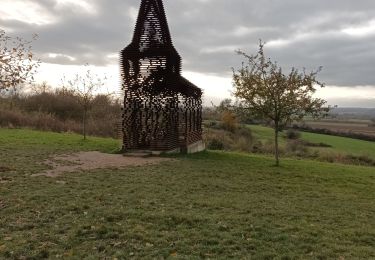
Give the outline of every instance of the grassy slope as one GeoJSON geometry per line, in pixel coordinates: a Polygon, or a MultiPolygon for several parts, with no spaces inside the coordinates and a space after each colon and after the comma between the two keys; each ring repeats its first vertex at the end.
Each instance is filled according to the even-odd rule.
{"type": "Polygon", "coordinates": [[[350,153],[356,155],[367,155],[371,157],[371,158],[375,158],[375,142],[366,141],[348,138],[326,135],[310,133],[306,132],[302,134],[302,138],[306,140],[311,142],[318,143],[322,142],[323,143],[330,144],[332,147],[330,150],[336,151],[342,153],[350,153]]]}
{"type": "MultiPolygon", "coordinates": [[[[271,128],[258,125],[249,125],[255,137],[260,140],[264,142],[265,141],[269,141],[273,142],[274,138],[274,130],[271,128]]],[[[282,139],[280,140],[282,144],[284,143],[282,139]]]]}
{"type": "MultiPolygon", "coordinates": [[[[375,143],[373,142],[365,141],[354,139],[342,137],[332,136],[305,132],[301,134],[303,139],[310,142],[317,143],[323,143],[328,144],[332,146],[332,148],[318,148],[322,151],[331,152],[336,152],[345,154],[362,155],[366,155],[370,157],[375,159],[375,143]]],[[[271,141],[273,140],[273,129],[266,127],[255,125],[250,126],[255,136],[261,140],[266,141],[268,140],[271,141]]],[[[281,139],[281,144],[284,145],[285,144],[285,140],[281,139]]]]}
{"type": "Polygon", "coordinates": [[[111,153],[119,150],[120,145],[120,141],[114,139],[91,137],[86,141],[83,140],[82,136],[76,134],[62,133],[64,134],[49,132],[45,132],[33,131],[25,129],[0,129],[0,151],[9,152],[9,149],[15,148],[18,151],[21,147],[23,151],[29,149],[36,153],[40,152],[47,153],[51,152],[78,151],[87,151],[94,150],[111,153]]]}
{"type": "Polygon", "coordinates": [[[22,130],[0,130],[1,164],[13,168],[14,172],[0,173],[1,178],[9,181],[0,185],[0,258],[17,258],[21,256],[30,256],[36,259],[61,257],[94,259],[106,257],[128,258],[177,256],[183,258],[221,258],[250,256],[254,259],[278,258],[283,259],[300,258],[304,259],[375,258],[375,217],[375,174],[372,168],[335,165],[308,161],[284,160],[281,168],[274,168],[272,158],[259,156],[210,152],[180,158],[175,162],[149,167],[139,167],[122,170],[112,169],[66,175],[55,179],[43,177],[32,178],[28,176],[45,168],[39,162],[56,149],[60,152],[95,149],[112,152],[117,146],[117,142],[109,139],[92,139],[87,143],[83,143],[78,136],[53,134],[22,130]]]}

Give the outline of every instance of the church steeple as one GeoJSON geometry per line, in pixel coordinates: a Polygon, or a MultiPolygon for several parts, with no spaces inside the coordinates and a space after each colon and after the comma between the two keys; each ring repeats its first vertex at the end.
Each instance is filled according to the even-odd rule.
{"type": "Polygon", "coordinates": [[[161,0],[147,0],[141,2],[141,4],[135,29],[133,39],[133,44],[139,45],[140,50],[144,50],[150,48],[170,47],[172,44],[172,42],[166,17],[163,4],[161,0]]]}
{"type": "Polygon", "coordinates": [[[121,53],[121,61],[122,73],[124,81],[124,89],[131,89],[151,94],[167,92],[173,95],[179,93],[183,95],[197,97],[201,95],[201,90],[181,76],[181,58],[173,45],[166,17],[162,0],[142,0],[141,3],[132,41],[121,53]]]}

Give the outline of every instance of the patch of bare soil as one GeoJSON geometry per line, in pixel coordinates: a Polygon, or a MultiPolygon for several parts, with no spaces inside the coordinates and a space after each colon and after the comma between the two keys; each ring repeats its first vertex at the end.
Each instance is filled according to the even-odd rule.
{"type": "Polygon", "coordinates": [[[32,175],[33,176],[39,176],[56,177],[66,173],[70,173],[74,172],[101,169],[116,168],[116,169],[129,167],[131,166],[135,166],[154,165],[163,162],[172,160],[170,159],[166,158],[148,157],[150,158],[136,157],[128,157],[118,154],[108,154],[97,152],[81,152],[77,153],[68,155],[62,155],[54,157],[45,161],[45,164],[49,165],[52,169],[46,171],[41,173],[32,175]]]}

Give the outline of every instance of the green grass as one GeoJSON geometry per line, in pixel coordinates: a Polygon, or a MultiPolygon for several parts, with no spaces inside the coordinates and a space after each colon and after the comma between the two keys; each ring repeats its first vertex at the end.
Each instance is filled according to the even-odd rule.
{"type": "Polygon", "coordinates": [[[327,135],[311,133],[304,132],[302,135],[302,139],[310,142],[317,143],[323,143],[328,144],[332,146],[332,148],[325,149],[328,151],[333,151],[341,153],[349,153],[355,155],[366,155],[372,158],[375,158],[375,142],[365,141],[356,139],[327,135]]]}
{"type": "MultiPolygon", "coordinates": [[[[252,131],[252,132],[257,139],[262,141],[263,142],[273,142],[274,140],[274,130],[271,128],[258,125],[249,125],[249,126],[252,131]]],[[[281,138],[281,142],[283,141],[281,138]]]]}
{"type": "Polygon", "coordinates": [[[91,137],[84,141],[81,135],[70,133],[59,133],[47,132],[33,131],[25,129],[0,129],[0,149],[5,152],[9,152],[10,149],[16,148],[17,151],[21,146],[23,150],[30,149],[37,153],[39,152],[46,153],[50,152],[79,151],[92,151],[92,150],[110,153],[118,151],[120,147],[120,141],[115,139],[105,138],[91,137]]]}
{"type": "Polygon", "coordinates": [[[198,259],[202,258],[221,259],[233,258],[270,259],[341,259],[375,259],[375,253],[375,174],[373,168],[338,165],[299,160],[284,159],[280,168],[273,167],[273,159],[269,157],[230,153],[206,152],[190,156],[178,156],[176,161],[154,166],[134,167],[123,170],[110,169],[64,175],[56,179],[29,176],[46,168],[41,162],[54,151],[67,152],[90,149],[111,152],[119,146],[116,140],[90,138],[88,142],[82,142],[79,136],[47,133],[24,130],[0,130],[1,165],[13,168],[12,172],[0,172],[0,177],[8,181],[0,185],[0,259],[19,259],[23,257],[30,259],[54,258],[85,259],[173,258],[182,259],[198,259]]]}
{"type": "MultiPolygon", "coordinates": [[[[334,136],[303,132],[302,133],[302,139],[314,143],[323,143],[332,146],[331,148],[313,148],[324,152],[331,153],[336,153],[358,155],[365,155],[371,158],[375,159],[375,143],[373,142],[343,137],[334,136]]],[[[274,138],[274,133],[272,128],[256,125],[252,125],[248,127],[250,127],[255,137],[260,140],[264,142],[273,142],[274,138]]],[[[285,139],[280,138],[280,143],[282,147],[286,144],[285,139]]]]}

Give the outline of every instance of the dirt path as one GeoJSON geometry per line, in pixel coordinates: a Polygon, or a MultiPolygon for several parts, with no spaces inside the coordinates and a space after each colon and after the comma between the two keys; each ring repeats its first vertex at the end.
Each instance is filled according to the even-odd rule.
{"type": "Polygon", "coordinates": [[[46,164],[53,168],[42,173],[31,175],[34,176],[39,176],[56,177],[66,173],[99,169],[114,168],[124,168],[132,166],[154,165],[166,161],[170,161],[173,159],[152,157],[147,158],[137,157],[126,157],[122,155],[116,154],[106,154],[98,152],[81,152],[73,154],[67,155],[62,155],[54,157],[45,161],[45,165],[46,164]]]}

